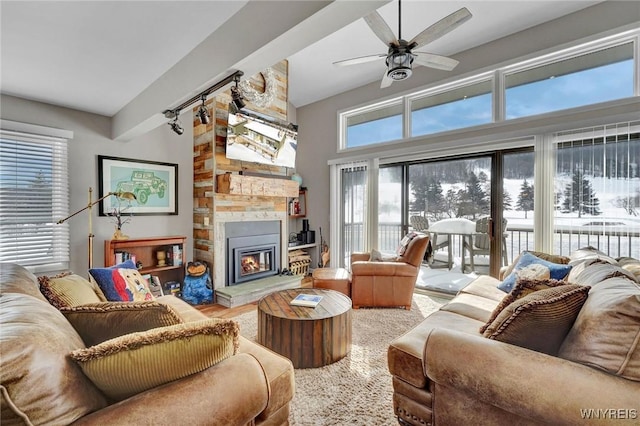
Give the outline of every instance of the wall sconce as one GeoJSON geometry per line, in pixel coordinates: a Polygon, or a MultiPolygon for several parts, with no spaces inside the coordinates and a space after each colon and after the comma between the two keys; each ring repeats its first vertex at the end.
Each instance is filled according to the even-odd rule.
{"type": "Polygon", "coordinates": [[[201,123],[201,124],[205,125],[210,123],[210,116],[208,112],[207,108],[205,104],[206,99],[206,95],[202,95],[202,104],[199,108],[197,112],[197,116],[198,116],[201,123]]]}

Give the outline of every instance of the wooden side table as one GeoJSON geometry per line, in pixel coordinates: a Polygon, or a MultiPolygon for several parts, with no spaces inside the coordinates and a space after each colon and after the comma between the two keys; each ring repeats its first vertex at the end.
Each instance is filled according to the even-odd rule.
{"type": "Polygon", "coordinates": [[[295,368],[315,368],[330,364],[343,358],[350,351],[352,334],[351,311],[351,300],[339,292],[331,290],[305,288],[278,291],[263,297],[258,303],[258,343],[290,359],[295,368]],[[324,297],[315,308],[295,306],[290,305],[290,301],[300,293],[320,295],[324,297]]]}

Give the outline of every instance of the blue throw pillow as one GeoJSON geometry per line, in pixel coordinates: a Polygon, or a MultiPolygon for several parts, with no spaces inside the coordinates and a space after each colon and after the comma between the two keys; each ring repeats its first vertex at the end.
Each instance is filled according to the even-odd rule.
{"type": "Polygon", "coordinates": [[[153,300],[154,298],[150,290],[148,282],[141,276],[132,260],[127,261],[110,267],[102,268],[91,268],[89,272],[100,288],[108,301],[120,302],[135,301],[144,301],[153,300]]]}
{"type": "Polygon", "coordinates": [[[513,270],[503,281],[498,288],[508,294],[513,288],[516,282],[519,277],[524,277],[532,279],[551,279],[562,280],[567,276],[571,269],[571,265],[559,264],[544,260],[526,251],[523,252],[513,270]]]}

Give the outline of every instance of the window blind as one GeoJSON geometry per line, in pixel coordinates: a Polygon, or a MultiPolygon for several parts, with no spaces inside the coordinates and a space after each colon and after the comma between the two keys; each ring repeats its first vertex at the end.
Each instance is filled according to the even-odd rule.
{"type": "Polygon", "coordinates": [[[566,254],[585,246],[592,246],[614,257],[632,256],[637,258],[640,253],[640,122],[635,121],[555,133],[554,140],[556,147],[556,171],[554,184],[555,188],[554,247],[557,253],[566,254]]]}
{"type": "Polygon", "coordinates": [[[25,133],[2,129],[0,133],[0,262],[13,262],[34,270],[51,270],[68,268],[69,260],[69,225],[56,223],[68,215],[69,205],[67,154],[67,139],[25,133]]]}
{"type": "Polygon", "coordinates": [[[340,175],[342,197],[342,207],[341,212],[343,228],[341,245],[342,251],[342,256],[339,260],[341,268],[350,266],[350,256],[352,252],[364,250],[366,234],[367,201],[368,185],[368,169],[366,161],[361,163],[347,164],[341,166],[340,175]]]}

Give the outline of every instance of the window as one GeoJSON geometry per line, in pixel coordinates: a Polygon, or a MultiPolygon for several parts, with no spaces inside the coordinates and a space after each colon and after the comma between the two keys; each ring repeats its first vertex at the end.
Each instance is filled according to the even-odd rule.
{"type": "Polygon", "coordinates": [[[458,129],[492,122],[492,81],[484,81],[478,83],[435,94],[417,98],[411,100],[411,136],[417,136],[431,134],[443,131],[458,129]]]}
{"type": "Polygon", "coordinates": [[[638,59],[635,55],[639,31],[633,30],[605,39],[597,40],[567,49],[495,68],[389,100],[339,113],[340,139],[340,149],[351,148],[394,141],[403,142],[409,138],[500,122],[513,119],[608,102],[637,96],[634,81],[637,77],[638,59]]]}
{"type": "MultiPolygon", "coordinates": [[[[24,133],[5,129],[13,127],[11,122],[2,121],[3,128],[0,134],[0,262],[13,262],[34,270],[60,269],[68,267],[69,255],[69,229],[67,224],[58,225],[56,222],[68,214],[68,198],[67,139],[62,137],[50,137],[24,133]]],[[[55,132],[65,134],[71,133],[51,128],[55,132]]]]}
{"type": "Polygon", "coordinates": [[[622,45],[609,48],[505,75],[506,118],[510,119],[587,105],[634,96],[633,73],[633,43],[627,43],[622,45]]]}
{"type": "Polygon", "coordinates": [[[345,115],[343,118],[344,127],[346,128],[346,148],[351,148],[369,145],[396,140],[402,139],[403,135],[403,110],[402,103],[396,100],[381,106],[375,106],[362,111],[345,115]]]}
{"type": "Polygon", "coordinates": [[[614,257],[633,256],[637,257],[640,250],[640,121],[558,133],[553,136],[557,146],[555,183],[554,252],[566,255],[581,247],[592,246],[614,257]]]}

